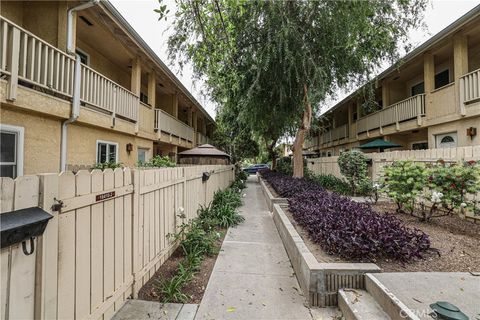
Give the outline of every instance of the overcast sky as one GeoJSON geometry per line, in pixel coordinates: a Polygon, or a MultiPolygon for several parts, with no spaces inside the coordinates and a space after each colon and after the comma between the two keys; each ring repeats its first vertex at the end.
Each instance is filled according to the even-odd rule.
{"type": "MultiPolygon", "coordinates": [[[[167,58],[167,39],[172,30],[169,27],[173,17],[171,17],[166,21],[158,21],[158,16],[153,10],[159,6],[157,0],[110,0],[132,26],[157,54],[171,69],[204,107],[211,116],[215,116],[214,104],[200,94],[201,83],[192,83],[192,72],[191,68],[184,68],[181,73],[177,66],[172,66],[167,58]]],[[[425,14],[425,20],[428,30],[416,30],[411,33],[411,40],[415,45],[419,45],[480,3],[478,0],[434,0],[429,4],[425,14]]],[[[164,1],[172,12],[174,8],[174,0],[164,1]]],[[[337,97],[328,107],[331,107],[337,101],[345,96],[345,93],[339,93],[337,97]]]]}

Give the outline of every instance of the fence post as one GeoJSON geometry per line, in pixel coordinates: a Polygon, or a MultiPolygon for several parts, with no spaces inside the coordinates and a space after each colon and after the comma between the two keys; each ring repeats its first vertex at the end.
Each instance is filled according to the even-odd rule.
{"type": "Polygon", "coordinates": [[[132,223],[132,259],[133,287],[133,297],[134,299],[138,298],[138,293],[142,285],[142,281],[138,278],[137,274],[141,269],[139,262],[139,250],[138,246],[139,228],[139,212],[140,172],[137,168],[132,171],[133,192],[132,211],[133,222],[132,223]]]}
{"type": "Polygon", "coordinates": [[[58,198],[58,185],[59,181],[58,174],[53,173],[51,174],[39,174],[39,206],[44,210],[54,216],[48,223],[43,236],[39,237],[37,241],[36,270],[35,293],[35,307],[34,309],[35,319],[53,319],[57,318],[57,303],[58,299],[57,295],[58,267],[58,212],[53,211],[52,207],[55,203],[55,199],[58,198]]]}

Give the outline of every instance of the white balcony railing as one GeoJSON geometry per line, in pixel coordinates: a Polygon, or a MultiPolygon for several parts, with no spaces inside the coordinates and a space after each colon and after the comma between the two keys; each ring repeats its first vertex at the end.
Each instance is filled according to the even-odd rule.
{"type": "Polygon", "coordinates": [[[197,145],[210,144],[212,144],[212,140],[210,138],[206,136],[201,133],[197,132],[197,145]]]}
{"type": "Polygon", "coordinates": [[[75,59],[20,27],[0,16],[0,66],[1,72],[10,75],[13,81],[21,80],[33,85],[70,97],[73,95],[73,78],[75,59]]]}
{"type": "Polygon", "coordinates": [[[461,103],[466,103],[474,101],[480,99],[480,69],[479,69],[465,75],[460,78],[460,97],[461,103]]]}
{"type": "MultiPolygon", "coordinates": [[[[0,16],[0,72],[9,76],[9,90],[7,98],[14,100],[16,95],[16,86],[20,80],[33,88],[55,93],[68,98],[72,97],[73,91],[75,68],[75,58],[58,49],[24,29],[0,16]]],[[[139,100],[138,96],[87,66],[81,65],[80,77],[81,81],[80,100],[85,103],[108,112],[114,116],[119,115],[130,120],[137,121],[138,117],[139,100]]]]}
{"type": "Polygon", "coordinates": [[[193,142],[194,133],[194,129],[164,111],[159,109],[155,109],[155,130],[169,134],[188,141],[193,142]]]}
{"type": "Polygon", "coordinates": [[[425,115],[425,94],[419,94],[399,102],[361,118],[357,122],[357,133],[360,133],[394,124],[399,128],[400,122],[417,118],[418,125],[421,125],[421,117],[425,115]]]}
{"type": "Polygon", "coordinates": [[[136,95],[87,66],[82,64],[81,69],[81,101],[120,116],[133,120],[138,120],[139,99],[136,95]]]}

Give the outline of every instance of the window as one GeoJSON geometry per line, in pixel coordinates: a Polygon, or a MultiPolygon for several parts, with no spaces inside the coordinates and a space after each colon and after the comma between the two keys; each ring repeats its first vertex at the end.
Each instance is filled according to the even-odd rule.
{"type": "Polygon", "coordinates": [[[98,140],[97,143],[96,153],[97,163],[103,163],[112,162],[117,163],[118,161],[118,143],[103,141],[98,140]]]}
{"type": "Polygon", "coordinates": [[[415,96],[416,95],[425,93],[424,81],[419,83],[411,87],[411,96],[415,96]]]}
{"type": "Polygon", "coordinates": [[[148,104],[148,96],[145,94],[141,92],[140,95],[140,101],[145,104],[148,104]]]}
{"type": "Polygon", "coordinates": [[[0,125],[0,176],[14,178],[23,175],[23,159],[24,129],[23,127],[19,127],[7,125],[0,125]]]}
{"type": "Polygon", "coordinates": [[[83,51],[79,49],[76,49],[75,51],[79,56],[82,64],[87,65],[89,65],[89,58],[90,58],[88,54],[83,51]]]}
{"type": "Polygon", "coordinates": [[[353,115],[353,120],[354,122],[358,119],[358,115],[357,112],[354,112],[353,115]]]}
{"type": "Polygon", "coordinates": [[[142,163],[145,163],[148,159],[148,149],[140,148],[138,148],[138,153],[137,151],[138,158],[137,160],[142,163]]]}
{"type": "Polygon", "coordinates": [[[412,150],[421,150],[428,149],[428,142],[426,141],[422,141],[420,142],[416,142],[412,143],[412,150]]]}
{"type": "Polygon", "coordinates": [[[457,145],[457,135],[456,131],[451,133],[443,134],[436,135],[436,147],[439,148],[449,148],[456,147],[457,145]]]}
{"type": "Polygon", "coordinates": [[[449,84],[449,69],[447,69],[435,75],[435,89],[437,89],[449,84]]]}

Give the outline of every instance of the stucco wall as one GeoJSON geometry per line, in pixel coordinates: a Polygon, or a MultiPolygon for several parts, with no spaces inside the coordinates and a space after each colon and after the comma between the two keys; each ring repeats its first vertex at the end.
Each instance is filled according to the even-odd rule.
{"type": "Polygon", "coordinates": [[[24,174],[30,174],[44,172],[58,172],[59,166],[60,142],[60,121],[45,117],[39,114],[25,113],[18,110],[11,110],[2,105],[0,114],[1,114],[0,123],[15,126],[23,127],[25,131],[24,142],[24,174]]]}
{"type": "MultiPolygon", "coordinates": [[[[60,159],[61,120],[44,116],[40,114],[28,113],[2,105],[0,123],[5,124],[23,127],[25,131],[24,152],[24,174],[29,174],[47,172],[58,172],[60,159]]],[[[87,126],[80,124],[72,124],[68,126],[68,138],[67,161],[67,165],[77,165],[90,166],[96,162],[96,140],[104,140],[118,143],[118,151],[119,157],[118,161],[127,166],[134,166],[137,161],[137,152],[139,147],[149,150],[149,155],[151,155],[153,148],[153,141],[130,135],[124,134],[111,130],[87,126]],[[132,143],[134,147],[133,151],[129,155],[126,150],[126,144],[132,143]]]]}
{"type": "Polygon", "coordinates": [[[432,148],[436,148],[435,139],[435,135],[453,132],[457,132],[458,141],[457,146],[460,147],[480,145],[480,136],[479,138],[480,130],[480,116],[476,116],[478,117],[473,117],[459,120],[447,123],[445,123],[429,127],[428,129],[429,141],[429,146],[432,148]],[[477,135],[472,139],[466,135],[466,130],[470,127],[477,127],[477,135]]]}
{"type": "MultiPolygon", "coordinates": [[[[62,2],[54,1],[31,1],[27,2],[19,1],[2,1],[1,8],[1,14],[13,22],[19,25],[53,45],[56,46],[58,42],[58,29],[59,7],[62,2]]],[[[66,11],[61,13],[66,15],[66,11]]]]}
{"type": "Polygon", "coordinates": [[[96,161],[96,141],[100,140],[118,143],[118,162],[122,163],[126,166],[134,166],[137,162],[137,152],[139,147],[142,148],[152,150],[153,148],[153,141],[110,131],[76,124],[69,125],[68,139],[68,156],[67,163],[70,165],[93,165],[96,161]],[[126,146],[129,142],[134,146],[133,151],[128,154],[126,150],[126,146]]]}

